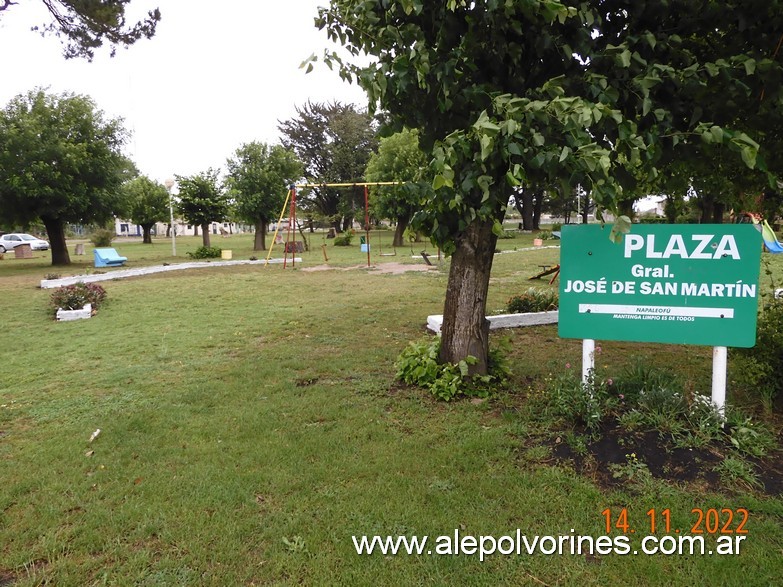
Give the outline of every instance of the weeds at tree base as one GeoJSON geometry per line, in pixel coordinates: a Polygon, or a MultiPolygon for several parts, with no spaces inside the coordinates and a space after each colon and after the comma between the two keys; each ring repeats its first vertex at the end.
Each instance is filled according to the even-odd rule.
{"type": "Polygon", "coordinates": [[[508,368],[500,350],[490,350],[488,367],[489,373],[485,375],[468,376],[469,369],[476,361],[475,357],[470,356],[456,364],[443,364],[438,362],[441,338],[427,338],[412,342],[402,351],[395,364],[397,379],[410,385],[415,385],[428,389],[433,396],[444,401],[450,401],[460,396],[486,398],[507,379],[509,372],[508,368]]]}

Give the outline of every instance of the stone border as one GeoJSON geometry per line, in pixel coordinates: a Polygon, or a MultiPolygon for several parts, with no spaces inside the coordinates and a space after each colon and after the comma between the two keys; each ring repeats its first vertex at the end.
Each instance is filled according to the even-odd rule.
{"type": "MultiPolygon", "coordinates": [[[[244,265],[263,265],[267,264],[267,260],[237,260],[235,261],[192,262],[168,265],[162,265],[131,269],[118,270],[100,274],[83,275],[47,280],[41,280],[40,285],[41,289],[47,289],[70,285],[80,282],[89,283],[133,277],[171,271],[190,269],[244,265]]],[[[284,259],[269,259],[268,264],[278,264],[283,263],[284,259]]],[[[295,258],[294,262],[302,263],[302,258],[295,258]]]]}
{"type": "MultiPolygon", "coordinates": [[[[490,322],[490,329],[512,328],[525,326],[551,324],[558,322],[558,317],[559,311],[553,311],[530,313],[524,313],[488,316],[487,318],[490,322]]],[[[440,333],[443,321],[443,315],[430,315],[427,319],[427,328],[435,333],[440,333]]]]}
{"type": "Polygon", "coordinates": [[[85,306],[79,309],[71,310],[65,310],[61,308],[57,308],[56,317],[56,321],[70,321],[82,319],[89,319],[92,315],[92,307],[91,303],[87,303],[85,306]]]}

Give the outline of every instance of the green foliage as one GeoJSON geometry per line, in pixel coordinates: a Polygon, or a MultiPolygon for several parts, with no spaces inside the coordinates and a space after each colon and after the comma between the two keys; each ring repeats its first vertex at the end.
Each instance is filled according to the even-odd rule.
{"type": "Polygon", "coordinates": [[[732,349],[730,365],[733,381],[742,388],[743,392],[751,397],[758,396],[767,408],[771,407],[773,399],[783,392],[783,300],[774,300],[759,313],[757,325],[757,339],[755,347],[732,349]]]}
{"type": "Polygon", "coordinates": [[[377,152],[370,157],[365,173],[366,180],[370,182],[401,182],[398,186],[378,186],[370,188],[372,214],[377,218],[388,218],[407,223],[412,216],[422,207],[423,203],[431,194],[427,155],[419,147],[418,134],[416,130],[404,129],[400,132],[381,139],[377,152]]]}
{"type": "Polygon", "coordinates": [[[351,231],[347,231],[343,233],[336,236],[333,241],[333,246],[350,246],[353,238],[354,238],[354,233],[351,231]]]}
{"type": "Polygon", "coordinates": [[[523,313],[549,311],[556,310],[559,304],[558,290],[552,289],[531,288],[521,294],[513,296],[507,301],[506,310],[509,313],[523,313]]]}
{"type": "MultiPolygon", "coordinates": [[[[127,26],[126,7],[130,0],[81,0],[77,2],[63,1],[45,1],[44,4],[51,14],[53,22],[34,27],[33,30],[59,37],[63,44],[63,54],[66,59],[82,57],[91,62],[97,49],[103,46],[105,42],[111,46],[110,55],[115,56],[117,46],[127,47],[143,38],[150,38],[154,35],[161,16],[159,9],[150,10],[144,18],[131,26],[127,26]]],[[[6,9],[16,2],[6,2],[4,6],[0,6],[0,12],[6,9]]]]}
{"type": "Polygon", "coordinates": [[[59,287],[52,292],[50,303],[53,315],[58,309],[71,310],[81,309],[88,303],[92,304],[92,309],[96,310],[102,305],[106,298],[107,294],[104,288],[98,284],[78,282],[78,283],[71,285],[59,287]]]}
{"type": "Polygon", "coordinates": [[[121,151],[128,135],[120,119],[107,119],[90,98],[68,93],[53,95],[41,90],[36,90],[15,97],[0,113],[0,216],[7,222],[24,225],[40,221],[45,224],[52,247],[52,264],[70,264],[68,253],[64,246],[64,224],[71,222],[83,224],[92,222],[101,223],[110,219],[121,208],[120,183],[134,168],[121,151]]]}
{"type": "Polygon", "coordinates": [[[476,358],[470,357],[455,364],[439,364],[440,338],[428,338],[412,342],[402,351],[395,364],[397,379],[411,385],[416,385],[428,389],[432,395],[443,401],[450,401],[461,396],[478,397],[487,397],[493,388],[505,381],[510,372],[500,350],[490,351],[489,374],[482,376],[468,377],[469,365],[475,362],[476,358]]]}
{"type": "Polygon", "coordinates": [[[714,470],[719,475],[722,482],[727,485],[733,485],[753,489],[760,488],[762,485],[752,465],[743,459],[732,456],[728,456],[717,465],[714,470]]]}
{"type": "Polygon", "coordinates": [[[222,253],[222,249],[218,247],[212,247],[202,246],[197,248],[194,252],[187,252],[187,255],[192,259],[202,259],[217,258],[221,257],[222,253]]]}
{"type": "Polygon", "coordinates": [[[90,236],[91,243],[96,247],[110,247],[116,235],[114,231],[102,228],[95,229],[90,236]]]}
{"type": "Polygon", "coordinates": [[[547,387],[548,396],[555,416],[563,418],[567,422],[573,425],[584,426],[593,434],[597,434],[601,423],[615,406],[617,402],[609,392],[609,383],[596,377],[592,371],[587,383],[581,382],[581,374],[573,369],[567,368],[549,380],[547,387]]]}
{"type": "Polygon", "coordinates": [[[229,213],[229,197],[222,188],[218,179],[219,171],[210,168],[206,171],[188,177],[180,176],[175,176],[179,185],[178,210],[188,223],[202,227],[202,237],[205,248],[210,246],[210,239],[208,230],[204,230],[204,226],[214,221],[223,221],[229,213]]]}
{"type": "Polygon", "coordinates": [[[775,447],[775,436],[764,424],[754,421],[740,410],[728,406],[724,417],[719,413],[709,397],[683,387],[669,371],[651,367],[639,363],[630,367],[616,379],[598,377],[592,372],[587,384],[582,383],[580,373],[568,368],[548,380],[546,402],[553,414],[573,426],[584,426],[592,435],[598,435],[602,424],[613,418],[628,431],[653,430],[672,438],[677,445],[687,447],[702,447],[711,443],[724,446],[746,455],[762,457],[775,447]]]}
{"type": "MultiPolygon", "coordinates": [[[[305,177],[311,184],[330,183],[351,183],[361,181],[371,155],[377,148],[376,128],[373,119],[367,112],[360,111],[353,105],[346,105],[336,102],[325,104],[308,102],[302,107],[296,107],[297,116],[278,125],[283,147],[292,150],[303,164],[305,177]]],[[[353,216],[356,210],[364,210],[364,190],[348,188],[316,187],[299,193],[299,204],[304,209],[317,211],[324,217],[340,218],[353,216]]]]}
{"type": "Polygon", "coordinates": [[[128,181],[123,184],[123,193],[127,210],[127,217],[140,226],[150,225],[168,220],[170,215],[169,204],[169,193],[165,186],[152,180],[146,176],[141,176],[128,181]]]}
{"type": "Polygon", "coordinates": [[[276,219],[284,203],[288,187],[303,175],[303,166],[293,151],[278,145],[270,145],[256,141],[241,145],[227,161],[228,172],[226,182],[229,191],[235,201],[235,212],[241,219],[254,224],[262,223],[266,224],[276,219]]]}

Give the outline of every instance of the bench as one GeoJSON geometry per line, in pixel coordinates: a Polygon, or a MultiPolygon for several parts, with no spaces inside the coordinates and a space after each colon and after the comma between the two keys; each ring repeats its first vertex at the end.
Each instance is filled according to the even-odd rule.
{"type": "Polygon", "coordinates": [[[120,266],[124,265],[128,258],[119,255],[114,248],[96,248],[94,251],[94,263],[95,267],[107,267],[120,266]]]}

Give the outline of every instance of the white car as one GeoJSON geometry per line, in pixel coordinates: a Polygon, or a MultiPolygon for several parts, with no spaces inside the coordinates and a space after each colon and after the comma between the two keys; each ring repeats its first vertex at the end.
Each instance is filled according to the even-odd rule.
{"type": "Polygon", "coordinates": [[[11,233],[0,236],[0,253],[4,253],[22,244],[26,244],[30,245],[32,250],[48,250],[50,246],[48,242],[28,234],[20,233],[11,233]]]}

